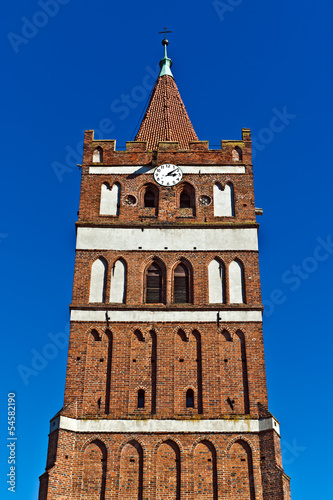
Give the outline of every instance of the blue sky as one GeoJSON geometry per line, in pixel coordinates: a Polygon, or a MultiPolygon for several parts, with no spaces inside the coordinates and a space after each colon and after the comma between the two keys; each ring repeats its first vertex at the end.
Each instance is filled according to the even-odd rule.
{"type": "Polygon", "coordinates": [[[95,129],[100,137],[117,139],[117,146],[124,146],[135,132],[163,50],[158,33],[166,24],[171,30],[169,53],[174,62],[173,73],[198,137],[216,146],[221,139],[241,139],[241,127],[250,127],[255,143],[254,165],[256,205],[265,209],[260,221],[260,262],[263,299],[265,304],[264,335],[270,411],[281,421],[283,458],[286,473],[291,476],[292,500],[327,498],[331,492],[331,458],[326,436],[332,405],[331,321],[333,242],[332,219],[332,163],[329,151],[332,133],[332,8],[328,0],[317,3],[304,0],[269,2],[263,0],[179,1],[108,2],[104,0],[55,0],[50,3],[27,0],[13,0],[3,5],[1,27],[2,53],[1,133],[3,157],[2,163],[0,244],[2,287],[2,359],[1,398],[0,497],[33,500],[38,497],[38,477],[45,469],[49,419],[62,407],[67,351],[63,341],[67,337],[74,263],[75,227],[79,200],[80,174],[76,164],[81,162],[83,130],[95,129]],[[6,476],[8,472],[6,440],[7,393],[14,390],[17,400],[17,492],[7,492],[6,476]],[[128,107],[119,113],[119,103],[131,96],[128,107]]]}

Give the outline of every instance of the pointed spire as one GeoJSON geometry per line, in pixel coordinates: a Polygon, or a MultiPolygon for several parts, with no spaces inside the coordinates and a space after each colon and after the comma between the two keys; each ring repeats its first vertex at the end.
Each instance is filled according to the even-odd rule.
{"type": "Polygon", "coordinates": [[[178,142],[180,149],[189,149],[189,141],[198,139],[188,115],[171,71],[172,60],[168,58],[167,51],[168,40],[164,39],[162,43],[164,46],[164,57],[160,62],[161,71],[153,90],[151,98],[135,139],[137,141],[147,141],[149,150],[157,149],[159,142],[169,141],[178,142]]]}
{"type": "Polygon", "coordinates": [[[172,61],[167,55],[167,47],[169,43],[170,42],[166,39],[165,39],[161,42],[164,46],[164,53],[165,51],[164,57],[160,62],[159,64],[161,68],[161,70],[159,76],[169,75],[169,76],[173,77],[173,75],[171,71],[172,61]]]}

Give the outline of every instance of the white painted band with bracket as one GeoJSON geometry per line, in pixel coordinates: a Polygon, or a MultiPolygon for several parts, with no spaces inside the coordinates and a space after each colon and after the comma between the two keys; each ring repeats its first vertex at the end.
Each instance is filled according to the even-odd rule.
{"type": "MultiPolygon", "coordinates": [[[[122,322],[136,322],[158,323],[163,322],[180,323],[184,322],[193,323],[217,323],[217,310],[194,311],[186,310],[175,310],[171,311],[163,310],[138,310],[118,309],[118,310],[108,310],[109,323],[122,322]]],[[[227,310],[219,312],[219,320],[221,323],[228,322],[262,322],[262,311],[247,310],[243,311],[237,310],[235,311],[227,310]]],[[[91,322],[106,322],[106,310],[88,310],[76,309],[71,311],[70,317],[71,321],[91,322]]]]}
{"type": "MultiPolygon", "coordinates": [[[[213,165],[207,165],[203,166],[179,166],[184,174],[206,174],[245,174],[245,167],[238,165],[223,166],[213,165]]],[[[121,166],[99,166],[89,166],[89,174],[123,174],[127,175],[132,174],[138,174],[136,175],[151,173],[151,175],[156,168],[149,166],[129,166],[125,165],[121,166]]]]}
{"type": "Polygon", "coordinates": [[[274,417],[263,419],[234,419],[191,420],[187,419],[181,420],[136,419],[112,420],[108,419],[92,420],[82,420],[70,418],[62,416],[57,416],[50,422],[50,432],[60,429],[76,432],[121,433],[257,433],[274,429],[280,436],[280,429],[279,424],[274,417]]]}

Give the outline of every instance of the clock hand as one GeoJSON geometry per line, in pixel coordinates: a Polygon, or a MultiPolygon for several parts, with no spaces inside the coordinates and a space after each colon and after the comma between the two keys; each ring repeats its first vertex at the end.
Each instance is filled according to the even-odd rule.
{"type": "Polygon", "coordinates": [[[171,175],[175,176],[176,174],[173,173],[178,171],[176,170],[178,169],[175,169],[173,170],[167,174],[166,175],[166,176],[170,176],[171,175]]]}

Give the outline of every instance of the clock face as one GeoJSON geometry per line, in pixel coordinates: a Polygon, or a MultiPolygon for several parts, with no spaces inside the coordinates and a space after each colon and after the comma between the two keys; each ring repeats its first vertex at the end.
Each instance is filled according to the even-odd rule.
{"type": "Polygon", "coordinates": [[[154,172],[154,178],[157,183],[163,186],[173,186],[177,184],[181,181],[183,176],[182,171],[179,167],[172,164],[164,164],[157,167],[154,172]]]}

